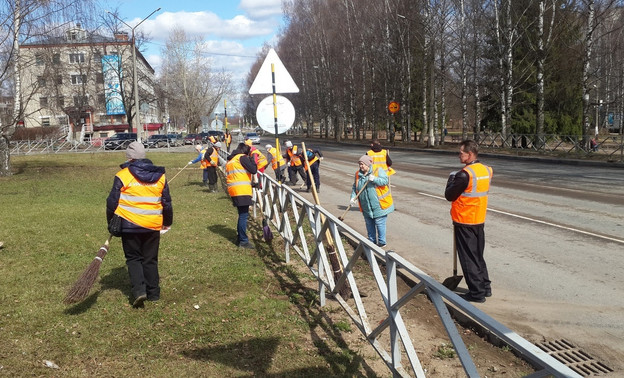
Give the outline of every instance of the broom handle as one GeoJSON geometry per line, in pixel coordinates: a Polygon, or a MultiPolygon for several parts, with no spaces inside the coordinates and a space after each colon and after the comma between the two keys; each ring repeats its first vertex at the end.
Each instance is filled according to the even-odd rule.
{"type": "Polygon", "coordinates": [[[167,181],[170,183],[187,167],[188,167],[189,164],[188,163],[176,174],[175,174],[173,178],[167,181]]]}
{"type": "MultiPolygon", "coordinates": [[[[353,205],[349,204],[345,211],[339,218],[340,221],[344,220],[344,218],[352,206],[353,205]]],[[[362,187],[356,195],[354,199],[357,199],[366,187],[368,185],[369,181],[367,180],[363,187],[362,187]]]]}

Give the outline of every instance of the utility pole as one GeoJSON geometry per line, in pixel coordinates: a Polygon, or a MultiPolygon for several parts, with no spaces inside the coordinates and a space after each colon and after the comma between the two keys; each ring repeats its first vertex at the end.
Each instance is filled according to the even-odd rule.
{"type": "Polygon", "coordinates": [[[137,141],[140,142],[142,141],[142,129],[140,121],[140,106],[138,88],[138,76],[136,60],[136,52],[135,29],[141,24],[155,13],[161,9],[160,7],[155,10],[133,27],[132,27],[125,22],[114,14],[107,10],[106,12],[118,20],[131,29],[132,56],[133,72],[133,81],[134,101],[135,115],[136,116],[132,117],[133,123],[133,128],[136,129],[137,135],[137,141]]]}

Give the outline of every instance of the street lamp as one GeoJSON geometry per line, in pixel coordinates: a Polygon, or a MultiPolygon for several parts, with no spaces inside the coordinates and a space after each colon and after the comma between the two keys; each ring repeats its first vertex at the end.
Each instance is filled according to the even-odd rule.
{"type": "Polygon", "coordinates": [[[135,33],[135,29],[142,23],[150,17],[155,13],[161,9],[160,7],[155,10],[133,27],[132,27],[114,14],[107,10],[106,12],[118,20],[131,29],[132,41],[133,79],[133,84],[135,108],[135,117],[133,117],[133,126],[137,132],[137,141],[141,142],[140,114],[140,109],[138,89],[138,80],[136,60],[136,52],[135,33]]]}

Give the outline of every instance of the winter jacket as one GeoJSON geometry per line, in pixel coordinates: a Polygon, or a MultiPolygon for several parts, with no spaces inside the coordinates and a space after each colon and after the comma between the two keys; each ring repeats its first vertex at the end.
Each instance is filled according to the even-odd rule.
{"type": "MultiPolygon", "coordinates": [[[[122,170],[128,168],[131,174],[140,182],[154,184],[158,182],[165,173],[165,167],[154,166],[149,159],[141,159],[123,163],[120,167],[122,170]]],[[[107,199],[106,213],[108,225],[119,204],[121,191],[124,185],[120,178],[116,176],[111,190],[107,199]]],[[[168,184],[169,183],[165,182],[161,197],[163,225],[167,227],[172,225],[173,219],[173,212],[168,184]]],[[[153,230],[146,228],[122,218],[122,233],[129,233],[153,232],[153,230]]]]}
{"type": "MultiPolygon", "coordinates": [[[[358,198],[363,215],[370,218],[375,218],[387,215],[394,211],[394,204],[385,209],[381,208],[377,193],[375,187],[380,186],[388,185],[389,181],[387,174],[383,169],[379,169],[375,174],[377,176],[374,181],[369,183],[358,198]]],[[[351,198],[353,198],[357,195],[357,191],[365,185],[368,180],[368,174],[366,175],[362,174],[359,170],[357,173],[358,178],[357,189],[355,183],[353,184],[352,189],[351,198]]]]}

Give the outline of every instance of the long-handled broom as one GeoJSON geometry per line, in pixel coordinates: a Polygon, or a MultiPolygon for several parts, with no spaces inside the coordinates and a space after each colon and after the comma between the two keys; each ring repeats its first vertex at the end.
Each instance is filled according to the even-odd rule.
{"type": "Polygon", "coordinates": [[[98,251],[94,259],[68,292],[63,302],[67,304],[77,303],[85,299],[88,295],[94,283],[98,276],[100,267],[103,259],[107,253],[109,248],[109,244],[113,236],[112,233],[98,251]]]}

